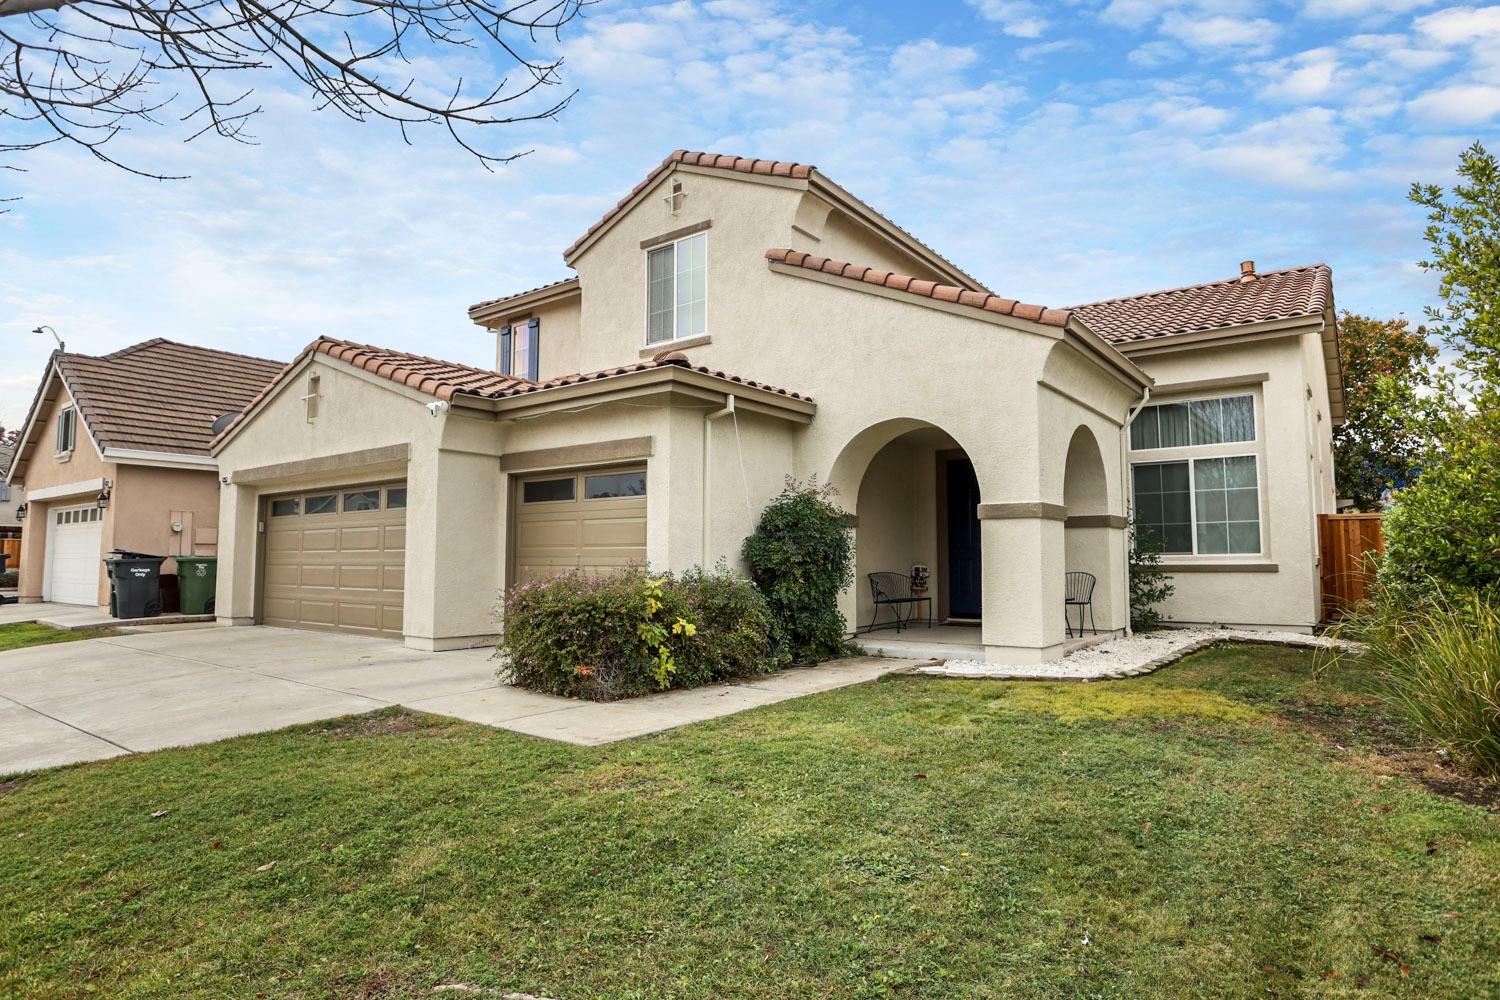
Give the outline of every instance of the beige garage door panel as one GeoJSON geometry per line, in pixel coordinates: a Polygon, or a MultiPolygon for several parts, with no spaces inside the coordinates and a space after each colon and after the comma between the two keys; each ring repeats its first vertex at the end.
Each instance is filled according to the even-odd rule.
{"type": "Polygon", "coordinates": [[[644,468],[555,472],[525,477],[516,484],[514,510],[514,560],[512,581],[518,583],[547,578],[576,569],[586,573],[606,573],[646,563],[646,505],[644,468]],[[596,496],[605,476],[609,485],[618,487],[623,480],[641,491],[636,495],[596,496]],[[530,495],[526,485],[535,484],[530,495]]]}
{"type": "Polygon", "coordinates": [[[403,632],[405,513],[405,483],[390,483],[308,492],[269,499],[265,513],[266,533],[262,620],[269,625],[350,632],[399,638],[403,632]]]}

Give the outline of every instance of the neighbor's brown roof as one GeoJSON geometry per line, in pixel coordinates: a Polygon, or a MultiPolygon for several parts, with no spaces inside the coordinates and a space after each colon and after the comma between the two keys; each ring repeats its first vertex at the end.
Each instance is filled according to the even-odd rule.
{"type": "Polygon", "coordinates": [[[1320,316],[1332,302],[1331,268],[1322,263],[1258,274],[1250,281],[1237,278],[1164,290],[1070,307],[1083,322],[1105,339],[1117,344],[1304,316],[1320,316]]]}
{"type": "Polygon", "coordinates": [[[835,259],[814,256],[791,249],[775,248],[766,251],[766,259],[771,262],[829,274],[880,286],[913,295],[1058,327],[1065,326],[1070,316],[1069,311],[1021,302],[992,294],[939,283],[835,259]]]}
{"type": "MultiPolygon", "coordinates": [[[[488,370],[395,350],[325,337],[311,343],[284,371],[289,371],[310,354],[321,353],[388,380],[442,400],[448,400],[461,395],[490,399],[500,399],[662,367],[677,366],[751,388],[767,391],[793,399],[810,401],[808,396],[704,366],[694,365],[680,352],[663,353],[647,361],[591,372],[565,375],[542,381],[533,381],[488,370]]],[[[245,415],[281,381],[279,376],[245,404],[240,415],[220,433],[221,438],[243,421],[245,415]]]]}

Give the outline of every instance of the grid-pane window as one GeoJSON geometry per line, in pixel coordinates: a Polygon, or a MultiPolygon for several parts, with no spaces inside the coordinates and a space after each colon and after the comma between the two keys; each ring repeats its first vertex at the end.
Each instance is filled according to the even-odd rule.
{"type": "Polygon", "coordinates": [[[1182,447],[1252,441],[1256,439],[1253,397],[1249,394],[1179,403],[1157,404],[1146,408],[1138,415],[1131,429],[1131,448],[1137,450],[1182,447]]]}
{"type": "Polygon", "coordinates": [[[1261,550],[1258,495],[1257,460],[1253,455],[1224,458],[1198,459],[1193,462],[1197,551],[1201,554],[1258,554],[1261,550]]]}
{"type": "Polygon", "coordinates": [[[707,264],[706,259],[707,233],[699,233],[647,252],[647,343],[652,344],[700,335],[706,332],[707,264]]]}
{"type": "Polygon", "coordinates": [[[674,292],[675,266],[675,245],[668,245],[648,252],[647,258],[648,284],[648,343],[656,343],[673,339],[675,309],[674,292]]]}
{"type": "Polygon", "coordinates": [[[404,487],[392,487],[387,490],[387,509],[398,509],[407,507],[407,489],[404,487]]]}
{"type": "Polygon", "coordinates": [[[1193,549],[1189,463],[1184,462],[1141,464],[1133,467],[1135,524],[1139,535],[1160,540],[1168,553],[1191,553],[1193,549]]]}
{"type": "Polygon", "coordinates": [[[523,502],[528,503],[571,501],[575,499],[575,478],[568,478],[545,480],[534,480],[523,484],[523,502]]]}
{"type": "Polygon", "coordinates": [[[338,505],[338,498],[336,494],[309,496],[305,498],[306,514],[313,514],[336,513],[338,505]]]}
{"type": "Polygon", "coordinates": [[[602,499],[646,496],[646,475],[644,471],[636,472],[600,474],[585,476],[585,499],[602,499]]]}
{"type": "Polygon", "coordinates": [[[381,493],[379,489],[346,492],[343,497],[343,511],[348,512],[355,512],[376,510],[380,509],[381,493]]]}

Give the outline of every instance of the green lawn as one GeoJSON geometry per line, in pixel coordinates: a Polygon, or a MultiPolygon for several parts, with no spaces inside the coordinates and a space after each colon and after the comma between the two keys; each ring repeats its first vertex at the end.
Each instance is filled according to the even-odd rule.
{"type": "Polygon", "coordinates": [[[896,677],[601,749],[577,749],[441,719],[389,713],[43,773],[0,790],[0,996],[415,998],[454,981],[563,998],[1358,997],[1473,998],[1500,994],[1500,817],[1402,776],[1416,760],[1377,753],[1401,738],[1343,675],[1314,686],[1309,653],[1255,646],[1210,650],[1147,678],[1102,684],[1019,684],[896,677]]]}
{"type": "Polygon", "coordinates": [[[0,625],[0,652],[24,647],[103,637],[118,634],[113,629],[106,629],[78,632],[71,632],[33,623],[27,623],[0,625]]]}

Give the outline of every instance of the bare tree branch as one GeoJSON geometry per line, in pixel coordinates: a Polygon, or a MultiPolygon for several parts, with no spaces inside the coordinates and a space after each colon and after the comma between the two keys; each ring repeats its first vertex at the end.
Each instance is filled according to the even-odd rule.
{"type": "Polygon", "coordinates": [[[188,142],[208,133],[239,142],[254,142],[247,123],[261,110],[254,102],[254,81],[275,74],[289,75],[314,95],[316,107],[332,109],[355,121],[386,120],[409,142],[411,127],[438,126],[487,167],[525,154],[486,150],[476,129],[553,118],[569,104],[573,91],[547,98],[543,88],[561,88],[561,60],[546,48],[591,0],[517,0],[509,4],[483,0],[0,0],[0,153],[16,154],[58,143],[80,149],[103,162],[148,177],[172,179],[166,174],[122,162],[105,150],[109,143],[137,124],[163,126],[169,108],[189,127],[188,142]],[[476,64],[510,67],[510,72],[472,86],[461,76],[441,80],[434,57],[448,51],[471,53],[476,64]]]}

